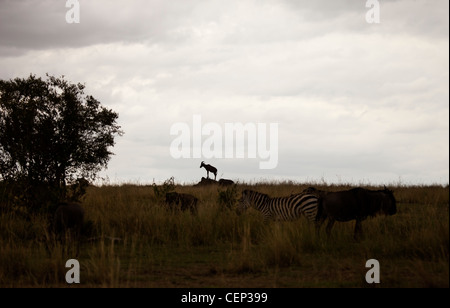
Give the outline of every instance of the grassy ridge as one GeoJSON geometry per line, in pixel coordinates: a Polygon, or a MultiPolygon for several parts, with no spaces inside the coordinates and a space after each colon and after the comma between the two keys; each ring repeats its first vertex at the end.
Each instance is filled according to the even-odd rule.
{"type": "MultiPolygon", "coordinates": [[[[225,188],[209,187],[176,186],[175,191],[193,194],[200,200],[198,215],[167,212],[162,205],[162,201],[151,186],[137,185],[90,187],[83,201],[87,220],[92,221],[94,239],[83,242],[78,257],[74,245],[62,245],[53,241],[47,231],[47,220],[42,216],[25,217],[16,213],[3,213],[0,217],[0,287],[43,287],[52,286],[65,287],[66,259],[77,258],[81,267],[81,286],[92,287],[344,287],[374,287],[365,282],[365,261],[376,258],[380,264],[381,283],[376,287],[449,287],[449,188],[438,186],[404,186],[392,187],[397,201],[398,213],[390,217],[376,217],[363,222],[364,238],[358,242],[353,241],[353,223],[335,223],[332,239],[327,239],[323,231],[318,237],[313,227],[305,218],[295,222],[274,222],[264,223],[260,214],[252,209],[239,216],[234,211],[222,206],[218,196],[225,188]]],[[[336,191],[351,188],[347,185],[318,185],[286,183],[238,185],[235,195],[236,199],[243,188],[250,188],[276,197],[298,192],[309,186],[329,191],[336,191]]]]}

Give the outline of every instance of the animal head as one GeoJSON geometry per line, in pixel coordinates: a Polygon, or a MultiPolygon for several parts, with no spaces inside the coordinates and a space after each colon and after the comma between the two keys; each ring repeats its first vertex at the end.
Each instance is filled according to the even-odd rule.
{"type": "Polygon", "coordinates": [[[205,161],[202,161],[200,167],[201,168],[205,165],[204,162],[205,161]]]}
{"type": "Polygon", "coordinates": [[[246,189],[242,192],[242,196],[240,200],[239,199],[238,208],[237,206],[238,213],[244,211],[250,207],[256,207],[257,205],[265,203],[269,198],[269,196],[258,192],[246,189]]]}
{"type": "Polygon", "coordinates": [[[250,207],[251,207],[251,191],[249,190],[245,190],[242,192],[242,196],[239,200],[237,208],[237,211],[239,214],[244,212],[245,211],[250,207]]]}

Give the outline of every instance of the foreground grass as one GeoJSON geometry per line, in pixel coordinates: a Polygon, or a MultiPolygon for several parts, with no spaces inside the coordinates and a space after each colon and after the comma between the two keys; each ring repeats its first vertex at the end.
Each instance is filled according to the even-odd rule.
{"type": "MultiPolygon", "coordinates": [[[[318,237],[313,226],[304,219],[294,222],[276,222],[264,223],[258,212],[251,210],[242,215],[237,215],[234,210],[222,207],[217,196],[225,188],[178,186],[175,191],[194,194],[200,201],[198,215],[167,212],[151,186],[123,185],[119,186],[90,187],[83,203],[87,218],[94,226],[93,240],[82,242],[79,255],[73,244],[62,245],[53,241],[47,231],[47,220],[41,216],[25,217],[16,213],[3,213],[0,217],[0,287],[65,287],[66,259],[77,258],[81,267],[81,286],[86,287],[382,287],[449,287],[449,189],[438,186],[393,187],[398,204],[398,213],[390,217],[376,217],[363,222],[364,238],[358,242],[353,241],[353,223],[336,223],[331,239],[327,239],[323,231],[318,237]],[[364,265],[368,259],[377,259],[380,264],[381,284],[368,285],[364,278],[368,269],[364,265]]],[[[255,184],[250,187],[275,197],[302,191],[308,184],[275,183],[271,184],[255,184]]],[[[335,191],[351,188],[349,186],[313,185],[322,190],[335,191]]],[[[238,185],[236,195],[243,189],[249,185],[238,185]]]]}

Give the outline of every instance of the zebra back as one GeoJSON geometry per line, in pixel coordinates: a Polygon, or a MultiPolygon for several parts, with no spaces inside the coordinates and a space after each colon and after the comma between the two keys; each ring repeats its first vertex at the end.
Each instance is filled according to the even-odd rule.
{"type": "Polygon", "coordinates": [[[244,190],[241,202],[244,208],[251,206],[260,211],[261,211],[265,219],[294,220],[299,218],[303,215],[311,221],[315,221],[317,216],[318,208],[318,197],[313,194],[308,194],[302,193],[296,194],[286,197],[282,197],[270,198],[268,195],[249,190],[244,190]]]}
{"type": "Polygon", "coordinates": [[[263,210],[264,206],[270,198],[268,195],[264,194],[251,190],[244,190],[242,193],[242,197],[239,204],[239,208],[242,210],[245,210],[250,207],[253,207],[258,210],[261,211],[263,210]]]}

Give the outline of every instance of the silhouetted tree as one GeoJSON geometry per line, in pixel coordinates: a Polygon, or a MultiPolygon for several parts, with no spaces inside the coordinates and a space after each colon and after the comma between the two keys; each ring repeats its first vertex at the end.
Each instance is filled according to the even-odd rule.
{"type": "MultiPolygon", "coordinates": [[[[53,198],[60,199],[66,194],[66,184],[81,178],[93,180],[101,169],[106,167],[112,153],[108,149],[113,146],[115,136],[124,134],[117,124],[118,114],[101,106],[99,101],[89,95],[84,94],[85,85],[68,83],[63,77],[57,78],[47,74],[46,80],[31,75],[26,79],[0,80],[0,177],[4,184],[13,184],[20,193],[20,199],[25,201],[27,206],[34,206],[41,202],[36,195],[51,191],[53,198]]],[[[13,193],[17,199],[19,193],[13,193]]]]}

